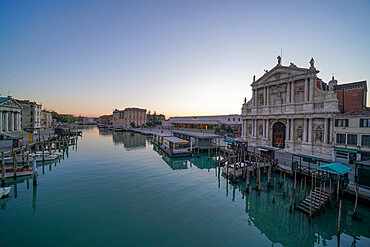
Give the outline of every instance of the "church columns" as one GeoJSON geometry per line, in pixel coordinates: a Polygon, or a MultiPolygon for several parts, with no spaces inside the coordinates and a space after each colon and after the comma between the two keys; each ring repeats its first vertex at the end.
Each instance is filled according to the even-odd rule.
{"type": "Polygon", "coordinates": [[[311,143],[312,141],[312,118],[309,118],[308,121],[308,142],[311,143]]]}
{"type": "Polygon", "coordinates": [[[294,81],[292,81],[291,84],[291,92],[290,90],[291,96],[291,103],[295,103],[294,94],[295,89],[294,82],[294,81]]]}
{"type": "Polygon", "coordinates": [[[267,103],[266,94],[267,96],[267,87],[264,87],[263,90],[264,90],[263,99],[264,105],[268,104],[267,103]]]}
{"type": "Polygon", "coordinates": [[[8,120],[9,116],[8,117],[8,112],[5,112],[4,115],[4,132],[8,132],[9,128],[9,124],[8,120]]]}
{"type": "Polygon", "coordinates": [[[308,101],[309,100],[308,95],[309,95],[308,92],[309,89],[308,84],[308,78],[305,78],[304,85],[304,101],[308,101]]]}
{"type": "Polygon", "coordinates": [[[289,138],[290,126],[290,119],[287,119],[286,126],[286,134],[284,135],[286,135],[285,139],[287,140],[291,139],[289,138]]]}
{"type": "Polygon", "coordinates": [[[15,115],[14,112],[10,112],[10,130],[11,132],[14,131],[14,123],[15,117],[14,119],[15,115]]]}
{"type": "Polygon", "coordinates": [[[315,77],[312,77],[310,80],[310,84],[309,97],[309,101],[313,102],[311,101],[313,101],[314,94],[315,80],[316,82],[315,77]]]}
{"type": "Polygon", "coordinates": [[[334,119],[329,119],[330,121],[330,126],[329,124],[330,128],[330,132],[329,130],[330,135],[329,139],[329,143],[333,141],[333,135],[334,127],[333,122],[334,124],[334,119]]]}
{"type": "Polygon", "coordinates": [[[263,138],[267,137],[266,136],[266,119],[263,119],[263,138]]]}
{"type": "Polygon", "coordinates": [[[270,87],[267,87],[267,97],[266,95],[267,99],[267,105],[270,105],[270,87]]]}
{"type": "Polygon", "coordinates": [[[328,118],[325,118],[324,121],[324,139],[323,137],[324,144],[327,144],[328,142],[328,118]]]}
{"type": "Polygon", "coordinates": [[[257,137],[257,119],[254,119],[254,136],[257,137]]]}
{"type": "Polygon", "coordinates": [[[290,122],[290,139],[288,140],[293,141],[294,137],[293,139],[294,135],[294,119],[291,119],[290,122]]]}
{"type": "Polygon", "coordinates": [[[291,103],[291,97],[290,88],[291,82],[287,82],[287,94],[286,99],[287,97],[287,103],[291,103]]]}
{"type": "Polygon", "coordinates": [[[257,91],[255,88],[253,91],[253,96],[254,94],[253,98],[254,96],[254,106],[257,106],[257,91]]]}
{"type": "Polygon", "coordinates": [[[266,119],[266,138],[269,138],[269,121],[270,120],[266,119]]]}
{"type": "Polygon", "coordinates": [[[307,119],[305,118],[302,120],[304,121],[303,134],[303,142],[307,142],[307,119]]]}

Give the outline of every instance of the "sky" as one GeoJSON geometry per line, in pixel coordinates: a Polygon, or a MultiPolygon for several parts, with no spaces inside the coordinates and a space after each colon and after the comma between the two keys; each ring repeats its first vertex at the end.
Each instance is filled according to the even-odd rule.
{"type": "MultiPolygon", "coordinates": [[[[165,1],[67,0],[0,0],[0,92],[2,96],[10,94],[15,98],[32,100],[42,104],[44,108],[77,115],[94,116],[112,113],[114,108],[140,107],[170,116],[182,116],[232,114],[240,114],[244,98],[250,99],[252,94],[250,85],[254,74],[258,78],[277,64],[277,56],[283,51],[282,65],[292,62],[299,67],[309,67],[309,60],[313,57],[321,79],[328,82],[334,74],[339,83],[370,80],[370,1],[361,0],[345,1],[216,1],[175,1],[171,0],[165,1]]],[[[367,101],[369,106],[370,92],[367,101]]]]}

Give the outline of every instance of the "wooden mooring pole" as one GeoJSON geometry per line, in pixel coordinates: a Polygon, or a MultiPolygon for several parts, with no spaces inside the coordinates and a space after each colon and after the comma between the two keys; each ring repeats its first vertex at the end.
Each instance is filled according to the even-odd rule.
{"type": "Polygon", "coordinates": [[[247,169],[246,182],[246,188],[245,192],[248,193],[249,193],[249,183],[250,173],[247,169]]]}
{"type": "Polygon", "coordinates": [[[340,200],[339,207],[338,223],[338,227],[337,234],[338,238],[340,238],[340,232],[341,218],[342,201],[343,200],[340,200]]]}
{"type": "Polygon", "coordinates": [[[13,163],[14,173],[14,177],[17,177],[17,160],[16,155],[17,154],[13,153],[13,163]]]}
{"type": "Polygon", "coordinates": [[[33,173],[32,171],[33,175],[33,185],[37,185],[37,172],[36,163],[36,159],[34,156],[33,161],[33,173]]]}
{"type": "Polygon", "coordinates": [[[291,184],[290,199],[290,213],[292,211],[292,207],[293,197],[293,184],[291,184]]]}
{"type": "Polygon", "coordinates": [[[336,205],[337,207],[339,200],[339,191],[340,183],[338,179],[337,186],[337,192],[336,205]]]}
{"type": "Polygon", "coordinates": [[[5,174],[6,175],[5,160],[5,155],[3,151],[2,153],[2,160],[1,164],[2,178],[2,186],[5,187],[6,178],[5,174]]]}
{"type": "Polygon", "coordinates": [[[286,175],[284,172],[284,176],[283,189],[283,197],[285,198],[286,184],[286,175]]]}
{"type": "Polygon", "coordinates": [[[273,204],[275,202],[275,198],[276,184],[276,178],[274,178],[274,187],[273,198],[273,202],[272,200],[273,204]]]}
{"type": "Polygon", "coordinates": [[[356,184],[356,194],[355,203],[353,217],[355,218],[357,217],[357,213],[358,199],[359,187],[357,183],[356,184]]]}

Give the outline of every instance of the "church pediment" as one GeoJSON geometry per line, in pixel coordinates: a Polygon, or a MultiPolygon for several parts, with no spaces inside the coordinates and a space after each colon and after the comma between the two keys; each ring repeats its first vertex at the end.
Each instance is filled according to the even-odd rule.
{"type": "Polygon", "coordinates": [[[13,99],[9,99],[0,103],[0,106],[7,107],[22,109],[22,106],[17,102],[15,102],[17,101],[13,99]]]}
{"type": "Polygon", "coordinates": [[[314,70],[307,68],[300,68],[295,65],[295,64],[292,63],[288,66],[277,65],[269,71],[265,70],[265,74],[256,80],[253,81],[252,85],[257,85],[282,80],[286,78],[291,78],[293,77],[302,75],[313,72],[318,73],[319,71],[314,69],[314,70]]]}

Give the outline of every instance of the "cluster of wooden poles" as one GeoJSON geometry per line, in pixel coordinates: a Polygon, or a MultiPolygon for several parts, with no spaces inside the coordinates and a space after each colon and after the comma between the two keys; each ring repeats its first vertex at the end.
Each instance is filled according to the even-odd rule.
{"type": "MultiPolygon", "coordinates": [[[[43,136],[43,140],[35,143],[31,145],[27,144],[27,145],[15,150],[13,149],[7,153],[3,152],[1,156],[2,160],[1,165],[1,182],[4,187],[6,183],[6,174],[5,157],[13,157],[13,176],[15,179],[18,175],[18,163],[17,154],[21,154],[22,164],[26,163],[26,166],[29,167],[30,165],[30,156],[32,152],[36,153],[37,152],[42,151],[42,161],[45,162],[45,151],[48,150],[51,154],[52,147],[52,143],[54,143],[54,149],[59,151],[64,150],[68,146],[71,139],[71,136],[60,137],[50,136],[46,139],[43,136]]],[[[33,184],[37,186],[37,181],[36,164],[36,160],[33,160],[33,184]]]]}

